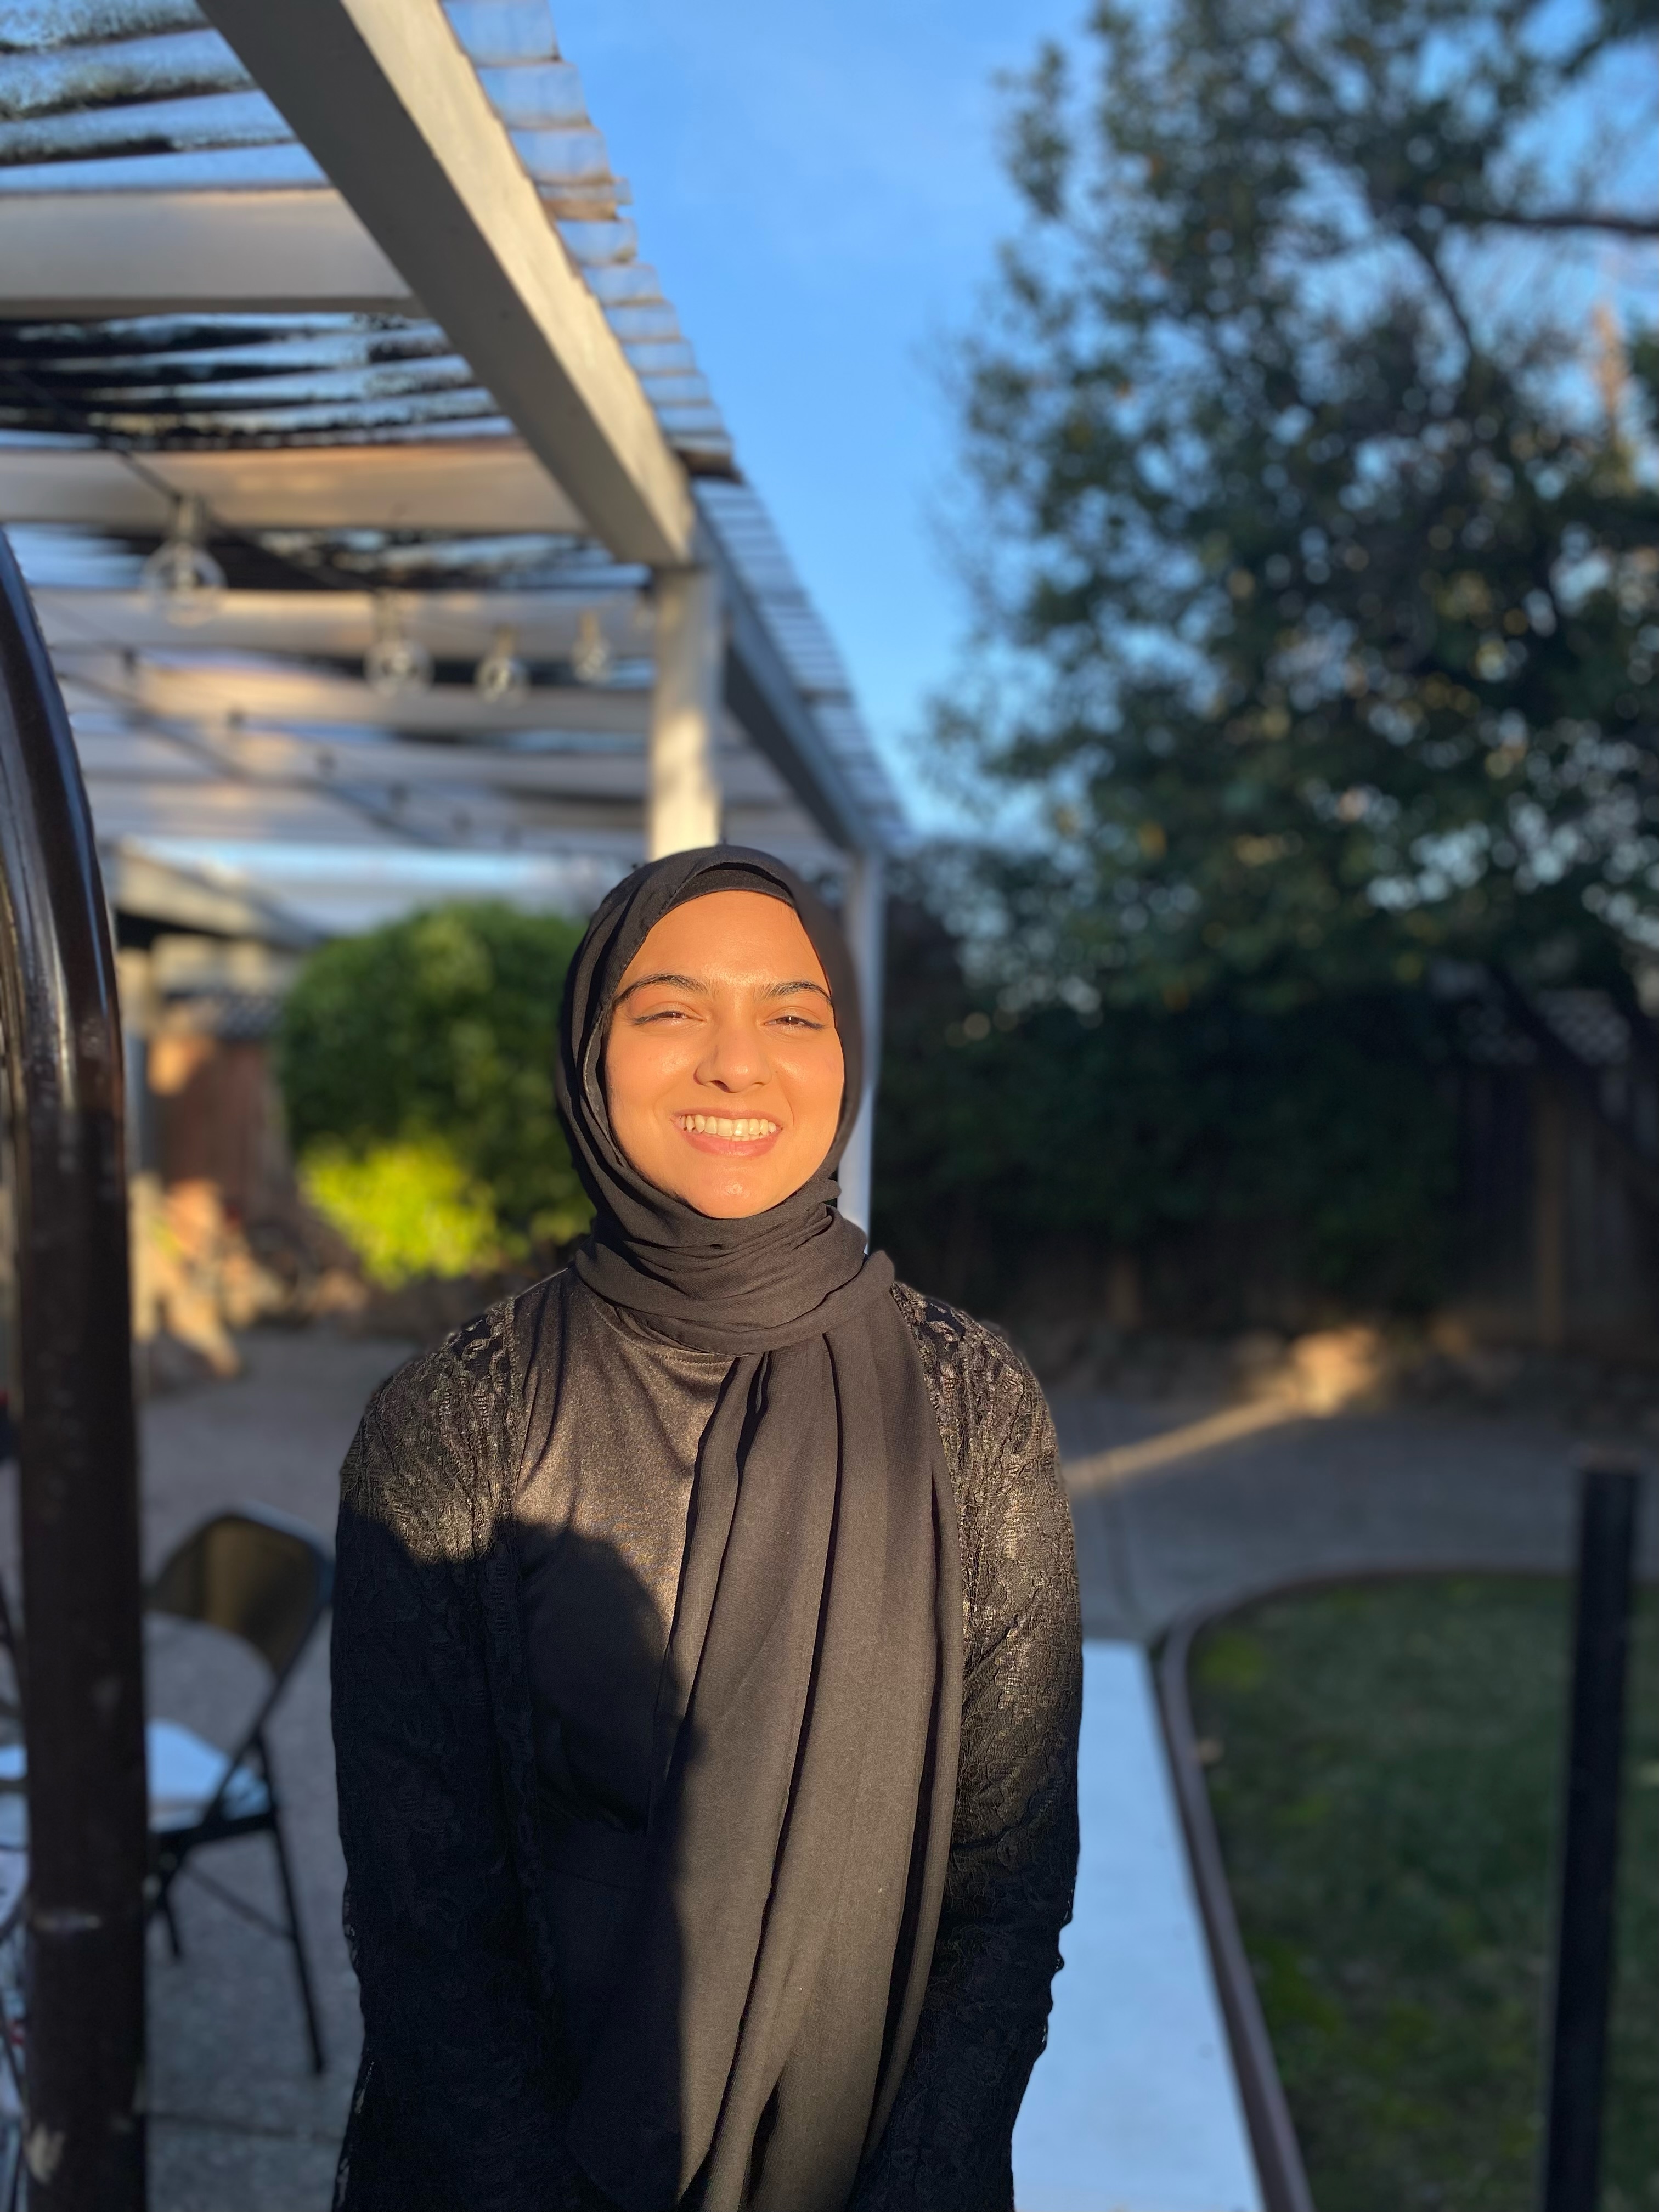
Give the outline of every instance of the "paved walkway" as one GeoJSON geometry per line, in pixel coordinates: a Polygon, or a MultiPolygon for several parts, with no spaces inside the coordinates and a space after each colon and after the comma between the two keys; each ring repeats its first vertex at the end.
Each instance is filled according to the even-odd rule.
{"type": "MultiPolygon", "coordinates": [[[[1571,1548],[1571,1441],[1565,1433],[1512,1421],[1394,1414],[1300,1422],[1074,1495],[1087,1634],[1146,1640],[1182,1609],[1291,1575],[1378,1562],[1560,1567],[1571,1548]]],[[[326,1651],[320,1637],[297,1674],[272,1733],[331,2057],[320,2082],[310,2075],[288,1953],[188,1882],[179,1893],[186,1956],[174,1963],[156,1936],[152,1972],[153,2206],[159,2212],[317,2212],[326,2203],[358,2046],[356,1992],[338,1925],[341,1878],[327,1725],[326,1651]]],[[[217,1505],[259,1499],[331,1530],[337,1466],[368,1392],[408,1349],[317,1330],[259,1333],[247,1341],[247,1374],[154,1402],[144,1413],[145,1534],[150,1560],[217,1505]]],[[[166,1630],[152,1650],[151,1708],[228,1735],[254,1682],[217,1649],[206,1664],[198,1634],[166,1630]]],[[[1055,1394],[1063,1448],[1073,1459],[1176,1427],[1213,1409],[1203,1405],[1055,1394]]],[[[275,1902],[268,1845],[254,1838],[214,1854],[220,1876],[267,1907],[275,1902]]],[[[1659,1556],[1659,1515],[1649,1516],[1649,1561],[1659,1556]]]]}
{"type": "Polygon", "coordinates": [[[1018,2212],[1261,2212],[1261,2193],[1170,1779],[1147,1656],[1136,1644],[1092,1639],[1085,1645],[1079,1782],[1081,1846],[1073,1917],[1060,1940],[1065,1966],[1056,1983],[1048,2037],[1019,2114],[1012,2148],[1018,2212]]]}

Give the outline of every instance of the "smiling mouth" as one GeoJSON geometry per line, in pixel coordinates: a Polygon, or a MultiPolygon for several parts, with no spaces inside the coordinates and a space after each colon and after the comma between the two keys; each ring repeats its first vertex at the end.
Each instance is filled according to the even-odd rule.
{"type": "Polygon", "coordinates": [[[675,1126],[698,1151],[752,1155],[769,1148],[781,1133],[779,1124],[765,1115],[740,1116],[684,1113],[671,1116],[675,1126]]]}

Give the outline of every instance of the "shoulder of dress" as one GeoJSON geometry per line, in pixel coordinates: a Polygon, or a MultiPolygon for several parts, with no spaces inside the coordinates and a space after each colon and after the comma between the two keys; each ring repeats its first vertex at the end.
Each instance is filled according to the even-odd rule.
{"type": "Polygon", "coordinates": [[[1029,1364],[1000,1328],[902,1283],[894,1282],[891,1295],[915,1338],[926,1370],[950,1370],[963,1373],[975,1370],[1024,1384],[1040,1395],[1040,1387],[1029,1364]]]}
{"type": "Polygon", "coordinates": [[[558,1328],[570,1276],[562,1269],[486,1309],[451,1333],[436,1349],[439,1356],[485,1393],[511,1394],[544,1341],[550,1328],[558,1328]]]}
{"type": "Polygon", "coordinates": [[[348,1469],[348,1489],[397,1490],[428,1503],[455,1484],[475,1494],[504,1480],[513,1456],[512,1429],[526,1370],[556,1317],[563,1278],[554,1275],[488,1308],[395,1370],[373,1391],[348,1469]]]}
{"type": "Polygon", "coordinates": [[[1052,1424],[1042,1389],[1027,1361],[999,1328],[903,1285],[895,1285],[893,1295],[917,1345],[922,1370],[958,1487],[959,1503],[965,1505],[969,1491],[1016,1479],[1020,1468],[1052,1449],[1052,1424]]]}
{"type": "Polygon", "coordinates": [[[914,1335],[955,1492],[963,1576],[964,1632],[971,1651],[992,1644],[1044,1574],[1070,1572],[1071,1527],[1052,1420],[1043,1392],[1030,1365],[1001,1331],[941,1301],[896,1284],[892,1296],[914,1335]]]}

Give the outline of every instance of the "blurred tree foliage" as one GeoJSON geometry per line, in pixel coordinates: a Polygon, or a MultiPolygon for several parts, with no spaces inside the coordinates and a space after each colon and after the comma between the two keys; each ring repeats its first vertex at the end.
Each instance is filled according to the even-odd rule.
{"type": "Polygon", "coordinates": [[[1632,319],[1659,234],[1651,148],[1655,19],[1632,0],[1105,0],[1078,59],[1050,46],[1012,92],[1006,157],[1026,221],[959,362],[975,647],[934,721],[943,757],[998,830],[975,856],[943,855],[927,896],[968,944],[965,976],[896,961],[881,1226],[918,1273],[945,1273],[937,1223],[987,1263],[1050,1228],[1146,1247],[1193,1221],[1291,1224],[1310,1279],[1375,1303],[1431,1296],[1443,1260],[1455,1158],[1455,1020],[1425,986],[1437,962],[1502,967],[1522,982],[1600,981],[1632,1006],[1632,964],[1659,957],[1659,477],[1653,330],[1632,319]]]}
{"type": "MultiPolygon", "coordinates": [[[[1425,994],[1380,988],[1273,1012],[1216,991],[1176,1016],[1157,1006],[1108,1004],[1082,1018],[1061,1002],[1014,1015],[963,974],[953,940],[921,903],[895,905],[877,1151],[877,1230],[902,1273],[941,1294],[999,1310],[1033,1247],[1049,1253],[1073,1240],[1142,1254],[1198,1239],[1186,1263],[1171,1271],[1184,1324],[1231,1325],[1244,1318],[1244,1283],[1214,1279],[1222,1255],[1249,1255],[1258,1310],[1264,1273],[1305,1313],[1325,1305],[1420,1310],[1439,1292],[1448,1261],[1455,1155],[1455,1025],[1450,1010],[1425,994]]],[[[1149,1283],[1149,1319],[1170,1300],[1149,1283]]]]}
{"type": "Polygon", "coordinates": [[[979,495],[981,655],[938,720],[975,777],[1030,794],[1043,837],[988,884],[1017,972],[1176,1006],[1224,984],[1273,1004],[1419,979],[1434,954],[1601,975],[1659,942],[1659,538],[1651,329],[1622,330],[1619,299],[1595,290],[1621,252],[1631,297],[1659,239],[1651,152],[1653,15],[1633,0],[1173,0],[1149,9],[1107,3],[1091,21],[1096,81],[1086,100],[1057,47],[1018,86],[1008,165],[1029,220],[963,363],[967,456],[979,495]]]}
{"type": "Polygon", "coordinates": [[[292,1143],[308,1193],[355,1246],[374,1279],[392,1284],[411,1275],[473,1273],[570,1241],[590,1218],[556,1116],[553,1089],[557,1015],[565,971],[581,932],[562,918],[525,915],[501,903],[448,905],[321,948],[307,963],[285,1006],[279,1063],[292,1143]]]}

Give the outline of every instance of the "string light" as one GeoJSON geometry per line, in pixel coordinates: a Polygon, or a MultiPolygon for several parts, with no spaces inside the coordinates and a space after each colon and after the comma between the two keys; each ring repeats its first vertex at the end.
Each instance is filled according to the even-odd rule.
{"type": "Polygon", "coordinates": [[[614,660],[611,647],[600,626],[599,616],[592,610],[583,610],[579,618],[577,635],[571,656],[571,666],[580,683],[598,686],[607,682],[614,660]]]}
{"type": "Polygon", "coordinates": [[[528,669],[515,652],[515,632],[509,627],[495,629],[489,653],[477,662],[474,676],[475,687],[481,698],[493,705],[514,705],[524,701],[531,686],[528,669]]]}
{"type": "Polygon", "coordinates": [[[226,587],[224,571],[205,546],[206,517],[201,500],[186,495],[176,500],[167,537],[143,563],[141,581],[148,599],[169,623],[186,628],[207,621],[220,609],[226,587]]]}
{"type": "Polygon", "coordinates": [[[408,696],[429,688],[433,676],[432,655],[424,645],[406,634],[400,604],[395,592],[381,592],[375,596],[375,638],[364,659],[364,678],[380,696],[391,698],[408,696]]]}

